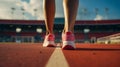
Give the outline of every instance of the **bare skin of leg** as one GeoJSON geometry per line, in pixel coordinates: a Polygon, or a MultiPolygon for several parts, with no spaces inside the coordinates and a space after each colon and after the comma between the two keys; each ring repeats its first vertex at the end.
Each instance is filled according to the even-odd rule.
{"type": "Polygon", "coordinates": [[[69,31],[74,32],[74,26],[76,18],[78,8],[79,0],[63,0],[63,5],[64,11],[65,21],[64,30],[62,31],[67,32],[69,31]]]}
{"type": "Polygon", "coordinates": [[[43,0],[44,2],[44,13],[45,19],[46,31],[46,35],[49,34],[53,34],[53,27],[54,23],[55,9],[55,0],[43,0]]]}

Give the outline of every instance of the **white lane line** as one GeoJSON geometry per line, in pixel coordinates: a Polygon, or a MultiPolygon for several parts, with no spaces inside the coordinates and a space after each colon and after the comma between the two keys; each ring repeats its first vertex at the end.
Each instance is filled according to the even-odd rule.
{"type": "Polygon", "coordinates": [[[48,62],[46,66],[47,67],[69,67],[69,66],[66,60],[62,51],[60,47],[56,47],[56,48],[48,61],[48,62]]]}

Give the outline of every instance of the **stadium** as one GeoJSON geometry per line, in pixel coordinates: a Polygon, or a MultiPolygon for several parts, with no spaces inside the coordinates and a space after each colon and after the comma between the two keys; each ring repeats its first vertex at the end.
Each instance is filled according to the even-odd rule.
{"type": "MultiPolygon", "coordinates": [[[[46,33],[45,31],[45,27],[44,20],[37,21],[35,20],[0,20],[0,29],[1,33],[0,35],[1,39],[0,37],[0,42],[35,42],[33,43],[38,42],[43,42],[44,37],[46,33]],[[19,30],[20,28],[20,32],[19,30]]],[[[110,39],[105,36],[115,35],[115,36],[111,36],[111,39],[113,37],[115,38],[117,36],[119,37],[120,36],[119,31],[120,33],[120,20],[97,20],[93,21],[95,20],[91,20],[85,21],[87,20],[83,20],[81,21],[76,21],[75,28],[74,26],[75,32],[74,32],[75,34],[76,42],[81,43],[86,43],[84,42],[93,43],[98,42],[96,41],[100,39],[99,38],[105,37],[107,38],[103,43],[104,43],[110,39]],[[116,35],[114,34],[118,34],[116,35]]],[[[54,33],[55,31],[56,38],[56,42],[60,42],[61,38],[61,33],[63,29],[64,25],[64,18],[55,18],[54,33]]],[[[116,38],[116,43],[120,43],[119,38],[116,38]]]]}
{"type": "MultiPolygon", "coordinates": [[[[15,3],[17,5],[11,8],[10,6],[10,11],[7,12],[7,10],[4,11],[5,8],[4,8],[0,10],[1,11],[0,20],[0,67],[120,67],[120,21],[119,14],[114,13],[114,10],[110,10],[113,8],[115,9],[114,5],[109,7],[109,8],[103,7],[101,8],[102,5],[98,8],[98,4],[96,3],[100,2],[93,3],[96,4],[96,7],[94,5],[94,12],[89,10],[93,9],[91,8],[85,8],[87,4],[85,5],[79,5],[81,6],[78,11],[78,14],[77,19],[75,22],[74,30],[75,40],[76,49],[74,50],[65,50],[61,49],[62,45],[61,36],[62,31],[63,31],[65,19],[59,11],[60,10],[61,12],[61,8],[57,7],[57,18],[55,15],[54,22],[54,30],[56,47],[43,47],[43,43],[45,38],[46,33],[45,20],[42,18],[41,20],[41,15],[43,17],[41,10],[42,9],[31,9],[34,8],[30,5],[37,4],[37,0],[33,0],[35,1],[29,0],[21,0],[18,4],[19,1],[11,2],[9,3],[11,4],[15,3]],[[101,20],[101,12],[104,12],[101,20]],[[23,3],[22,4],[22,10],[21,7],[20,3],[23,3]],[[114,18],[113,16],[117,17],[119,18],[114,18]],[[26,7],[30,9],[25,9],[26,7]],[[3,16],[2,18],[2,14],[3,12],[3,16]],[[94,18],[98,17],[98,19],[94,18]],[[102,11],[103,9],[104,8],[104,11],[102,11]]],[[[87,0],[81,0],[81,4],[85,2],[84,1],[88,3],[87,0]]],[[[58,5],[62,1],[56,0],[58,5]]],[[[111,6],[110,2],[106,0],[105,2],[109,3],[111,6]]],[[[3,4],[1,3],[5,1],[0,1],[0,5],[3,4]]],[[[104,6],[103,0],[99,1],[102,2],[104,6]]],[[[41,0],[40,1],[39,7],[41,4],[41,0]]],[[[118,1],[116,0],[116,5],[118,1]]],[[[93,8],[93,4],[91,5],[93,8]]]]}

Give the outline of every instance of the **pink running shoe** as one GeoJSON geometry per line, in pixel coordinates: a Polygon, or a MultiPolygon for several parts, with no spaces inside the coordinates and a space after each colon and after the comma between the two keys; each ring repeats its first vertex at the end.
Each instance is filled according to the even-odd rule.
{"type": "Polygon", "coordinates": [[[46,35],[44,40],[43,47],[55,47],[56,46],[54,40],[55,40],[55,36],[53,34],[50,34],[46,35]]]}
{"type": "Polygon", "coordinates": [[[62,49],[69,50],[73,50],[77,47],[75,47],[75,43],[74,40],[75,42],[74,34],[71,32],[64,32],[66,33],[62,33],[62,43],[63,41],[62,49]]]}

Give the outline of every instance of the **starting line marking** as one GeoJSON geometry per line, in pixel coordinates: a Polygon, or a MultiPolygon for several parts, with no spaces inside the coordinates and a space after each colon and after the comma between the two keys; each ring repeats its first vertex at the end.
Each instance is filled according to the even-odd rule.
{"type": "Polygon", "coordinates": [[[66,60],[62,51],[60,47],[56,47],[53,53],[48,61],[47,65],[44,67],[69,67],[69,66],[66,60]]]}

